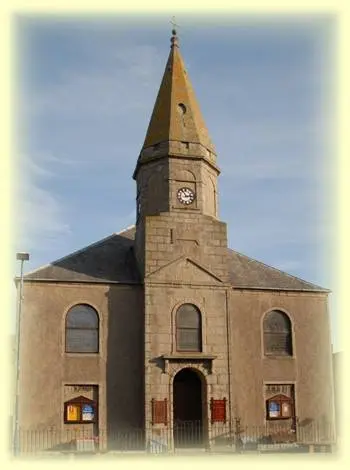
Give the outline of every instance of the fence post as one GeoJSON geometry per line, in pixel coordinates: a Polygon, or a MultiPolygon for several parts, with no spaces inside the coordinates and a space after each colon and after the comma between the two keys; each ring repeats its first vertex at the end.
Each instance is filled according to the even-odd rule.
{"type": "Polygon", "coordinates": [[[241,420],[239,417],[235,417],[235,452],[237,453],[241,453],[243,445],[241,437],[242,430],[241,427],[241,420]]]}

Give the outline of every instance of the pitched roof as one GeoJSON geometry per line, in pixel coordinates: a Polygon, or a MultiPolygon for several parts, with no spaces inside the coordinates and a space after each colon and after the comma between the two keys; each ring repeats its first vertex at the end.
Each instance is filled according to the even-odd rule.
{"type": "MultiPolygon", "coordinates": [[[[78,282],[127,283],[140,283],[141,281],[134,256],[133,249],[135,233],[135,226],[113,235],[50,264],[25,275],[24,280],[31,280],[78,282]]],[[[329,292],[328,290],[278,270],[233,250],[228,250],[228,262],[231,274],[230,279],[234,288],[281,290],[300,291],[329,292]]]]}
{"type": "Polygon", "coordinates": [[[50,264],[27,274],[24,277],[25,280],[34,280],[78,282],[107,282],[130,283],[140,282],[139,276],[136,263],[133,252],[133,241],[135,234],[135,228],[134,226],[117,234],[114,234],[50,264]]]}
{"type": "Polygon", "coordinates": [[[260,289],[279,290],[329,292],[329,290],[296,277],[272,267],[233,250],[229,250],[229,255],[228,259],[230,270],[232,286],[238,288],[260,289]]]}
{"type": "Polygon", "coordinates": [[[178,39],[174,30],[173,33],[171,49],[163,77],[156,100],[151,118],[144,142],[143,149],[167,141],[172,141],[189,142],[201,144],[211,152],[215,154],[215,150],[210,138],[208,131],[201,113],[199,105],[185,67],[179,48],[178,39]]]}

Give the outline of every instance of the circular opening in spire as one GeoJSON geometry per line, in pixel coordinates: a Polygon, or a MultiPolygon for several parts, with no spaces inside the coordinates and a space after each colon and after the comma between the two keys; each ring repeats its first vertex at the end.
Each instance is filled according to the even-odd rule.
{"type": "Polygon", "coordinates": [[[179,103],[178,105],[178,109],[181,114],[185,114],[187,110],[185,105],[183,103],[179,103]]]}

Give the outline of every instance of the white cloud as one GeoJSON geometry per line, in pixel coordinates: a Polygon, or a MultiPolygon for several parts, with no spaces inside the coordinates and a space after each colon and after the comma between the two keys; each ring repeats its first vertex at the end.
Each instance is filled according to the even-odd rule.
{"type": "Polygon", "coordinates": [[[79,67],[62,70],[57,81],[49,86],[32,90],[30,95],[24,97],[22,105],[27,113],[36,116],[40,115],[57,116],[65,118],[93,119],[93,120],[115,116],[120,116],[143,109],[149,111],[146,97],[154,88],[154,84],[159,83],[162,58],[154,47],[143,45],[138,45],[106,50],[97,60],[92,50],[88,67],[79,67]]]}
{"type": "MultiPolygon", "coordinates": [[[[70,233],[70,229],[64,218],[64,210],[59,201],[52,191],[44,187],[44,183],[49,179],[53,178],[54,174],[45,167],[38,164],[33,158],[26,155],[21,157],[21,175],[15,188],[14,195],[14,218],[16,237],[15,246],[20,250],[50,251],[60,238],[70,233]]],[[[43,162],[46,157],[41,156],[35,159],[43,162]]],[[[52,159],[49,155],[47,158],[52,159]]]]}

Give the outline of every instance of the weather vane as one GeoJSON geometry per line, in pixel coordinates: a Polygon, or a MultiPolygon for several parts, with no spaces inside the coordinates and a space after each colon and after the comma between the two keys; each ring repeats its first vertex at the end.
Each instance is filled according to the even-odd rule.
{"type": "Polygon", "coordinates": [[[176,35],[176,32],[175,27],[179,27],[178,23],[177,25],[175,21],[175,16],[173,16],[171,21],[170,22],[173,26],[173,32],[174,30],[176,35]]]}

